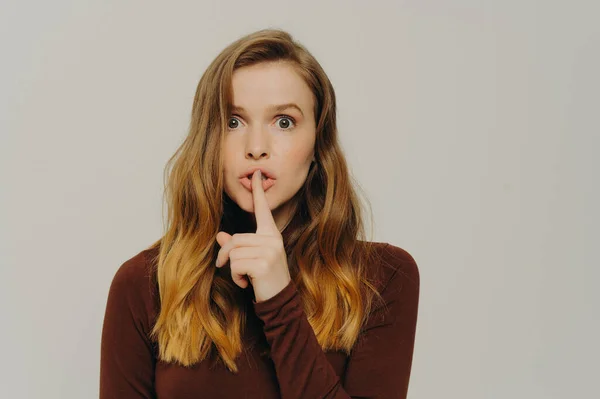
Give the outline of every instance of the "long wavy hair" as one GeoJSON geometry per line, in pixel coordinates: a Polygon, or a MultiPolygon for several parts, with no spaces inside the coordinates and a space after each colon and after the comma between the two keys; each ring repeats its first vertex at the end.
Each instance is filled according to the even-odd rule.
{"type": "Polygon", "coordinates": [[[214,264],[219,247],[215,237],[220,230],[231,233],[253,231],[252,219],[224,193],[221,145],[231,111],[232,91],[232,74],[236,69],[264,62],[286,62],[293,66],[314,94],[314,110],[316,129],[315,158],[304,185],[290,201],[294,201],[296,212],[282,233],[291,276],[299,291],[306,316],[323,350],[338,350],[350,354],[377,298],[381,300],[380,294],[367,276],[367,267],[375,262],[373,242],[366,240],[359,199],[353,186],[359,187],[351,176],[337,137],[335,92],[332,84],[316,59],[287,32],[277,29],[264,29],[247,35],[232,43],[217,56],[202,76],[196,89],[188,135],[167,163],[165,170],[165,196],[168,212],[163,237],[146,249],[158,250],[153,258],[160,299],[160,310],[150,335],[158,345],[158,357],[163,361],[189,367],[216,354],[231,372],[237,373],[236,359],[243,349],[243,336],[249,304],[242,289],[233,282],[227,268],[216,268],[214,264]]]}

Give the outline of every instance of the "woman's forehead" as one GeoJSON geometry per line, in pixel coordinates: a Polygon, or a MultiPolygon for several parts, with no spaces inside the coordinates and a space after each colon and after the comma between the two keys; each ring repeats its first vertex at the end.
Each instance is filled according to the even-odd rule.
{"type": "Polygon", "coordinates": [[[237,69],[234,73],[232,79],[232,102],[231,107],[240,110],[242,109],[247,112],[258,112],[269,111],[285,104],[296,104],[305,114],[313,107],[313,96],[309,87],[294,67],[286,63],[262,63],[237,69]]]}

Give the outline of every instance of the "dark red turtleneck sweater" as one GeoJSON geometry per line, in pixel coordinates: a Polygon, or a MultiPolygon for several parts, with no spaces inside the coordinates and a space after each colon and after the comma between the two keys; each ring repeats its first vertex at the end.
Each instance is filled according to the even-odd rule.
{"type": "Polygon", "coordinates": [[[386,243],[376,243],[381,261],[368,267],[371,277],[386,303],[385,307],[379,306],[374,309],[350,355],[334,351],[323,351],[318,342],[301,306],[300,296],[293,282],[272,298],[249,306],[247,328],[244,339],[248,347],[236,361],[240,371],[234,375],[221,363],[211,364],[203,361],[190,369],[157,360],[156,345],[147,338],[160,306],[155,273],[150,261],[154,256],[147,249],[123,263],[117,271],[109,289],[101,340],[100,399],[175,399],[252,398],[261,399],[326,398],[331,399],[362,398],[397,399],[406,398],[412,362],[419,297],[419,272],[413,257],[403,249],[386,243]],[[268,344],[271,355],[261,355],[259,342],[268,344]]]}

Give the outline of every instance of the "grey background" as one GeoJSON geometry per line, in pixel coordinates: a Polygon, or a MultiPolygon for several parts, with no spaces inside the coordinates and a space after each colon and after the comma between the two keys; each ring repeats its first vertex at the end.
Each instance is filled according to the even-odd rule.
{"type": "Polygon", "coordinates": [[[162,228],[161,211],[163,166],[185,135],[196,85],[207,64],[230,42],[251,31],[267,27],[285,28],[314,53],[329,75],[338,95],[340,136],[353,173],[366,193],[374,212],[373,238],[407,249],[419,264],[422,280],[420,310],[409,398],[598,398],[599,276],[599,133],[600,7],[596,1],[323,1],[196,1],[182,2],[58,0],[52,1],[2,1],[0,12],[0,130],[1,194],[0,198],[1,396],[13,398],[97,398],[101,325],[109,284],[118,266],[158,238],[162,228]]]}

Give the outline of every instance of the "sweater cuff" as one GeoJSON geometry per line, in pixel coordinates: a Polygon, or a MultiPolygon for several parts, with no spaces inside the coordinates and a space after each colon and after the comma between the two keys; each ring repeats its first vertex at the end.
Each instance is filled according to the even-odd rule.
{"type": "Polygon", "coordinates": [[[286,287],[285,287],[278,293],[272,297],[264,301],[258,302],[253,301],[253,304],[256,315],[263,319],[271,312],[279,309],[294,298],[298,293],[297,288],[293,280],[291,280],[286,287]]]}

